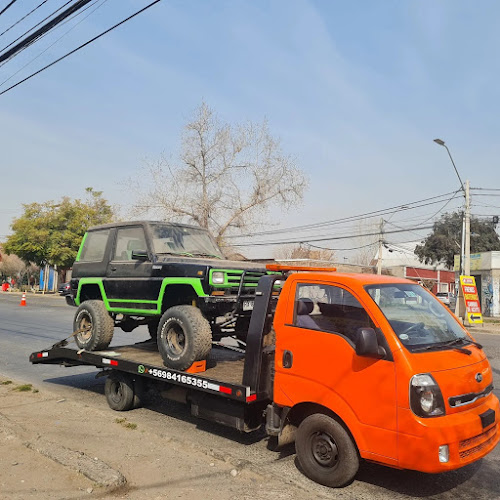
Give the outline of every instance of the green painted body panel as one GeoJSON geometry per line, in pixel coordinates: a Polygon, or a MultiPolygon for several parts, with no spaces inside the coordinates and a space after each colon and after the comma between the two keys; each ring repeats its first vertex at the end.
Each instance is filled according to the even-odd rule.
{"type": "Polygon", "coordinates": [[[75,305],[80,306],[80,295],[82,287],[86,285],[96,285],[99,287],[102,299],[106,309],[110,312],[126,314],[132,314],[144,316],[153,316],[160,315],[162,311],[161,308],[166,288],[171,285],[190,285],[198,297],[203,297],[207,296],[204,292],[200,279],[196,278],[167,278],[163,279],[158,298],[157,300],[125,299],[111,299],[111,302],[123,304],[122,307],[110,306],[110,301],[105,292],[102,278],[80,278],[78,285],[78,291],[75,300],[75,305]],[[157,307],[154,309],[150,309],[130,308],[126,306],[128,303],[139,304],[152,304],[157,307]]]}
{"type": "Polygon", "coordinates": [[[88,233],[86,232],[84,235],[80,246],[76,257],[76,261],[77,263],[80,259],[81,253],[83,249],[88,233]]]}

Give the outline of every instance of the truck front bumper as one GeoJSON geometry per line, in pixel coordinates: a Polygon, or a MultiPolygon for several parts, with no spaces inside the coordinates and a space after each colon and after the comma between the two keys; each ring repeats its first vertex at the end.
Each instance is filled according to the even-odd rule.
{"type": "Polygon", "coordinates": [[[399,456],[398,465],[403,469],[409,469],[432,473],[437,473],[456,469],[467,465],[482,458],[494,449],[500,438],[499,428],[500,406],[497,398],[492,393],[482,404],[471,409],[457,413],[434,418],[419,418],[409,409],[399,407],[399,456]],[[495,412],[493,422],[483,427],[482,415],[491,414],[491,410],[495,412]],[[447,446],[449,458],[446,462],[440,460],[439,450],[442,446],[447,446]]]}

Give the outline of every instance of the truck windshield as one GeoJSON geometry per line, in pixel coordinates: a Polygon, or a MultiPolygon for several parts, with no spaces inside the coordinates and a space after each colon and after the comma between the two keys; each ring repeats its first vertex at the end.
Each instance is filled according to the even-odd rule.
{"type": "Polygon", "coordinates": [[[190,256],[212,257],[222,259],[223,255],[212,238],[205,230],[196,228],[159,223],[151,225],[153,247],[155,254],[170,254],[190,256]]]}
{"type": "Polygon", "coordinates": [[[413,352],[442,349],[455,349],[473,342],[472,340],[460,326],[445,306],[429,292],[419,285],[407,284],[379,284],[365,286],[368,293],[378,306],[389,322],[396,335],[406,348],[413,352]]]}

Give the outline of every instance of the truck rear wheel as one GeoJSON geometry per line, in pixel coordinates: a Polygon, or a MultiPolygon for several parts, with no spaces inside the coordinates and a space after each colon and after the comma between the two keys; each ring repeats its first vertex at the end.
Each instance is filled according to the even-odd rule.
{"type": "Polygon", "coordinates": [[[107,378],[105,384],[105,394],[108,404],[113,410],[120,411],[126,411],[138,406],[140,402],[135,398],[134,389],[134,382],[131,376],[118,372],[111,372],[107,378]]]}
{"type": "Polygon", "coordinates": [[[210,353],[212,337],[210,325],[208,321],[204,318],[199,309],[188,305],[180,305],[169,308],[162,316],[158,327],[158,334],[157,341],[159,351],[162,356],[165,366],[179,370],[184,370],[190,367],[194,362],[206,359],[210,353]]]}
{"type": "Polygon", "coordinates": [[[75,341],[79,348],[91,351],[106,349],[112,340],[114,328],[114,322],[107,311],[103,302],[99,300],[89,300],[83,302],[78,308],[75,314],[73,330],[79,332],[74,336],[75,341]]]}
{"type": "Polygon", "coordinates": [[[297,430],[296,441],[296,450],[299,463],[306,476],[318,483],[331,487],[340,487],[349,484],[354,478],[359,468],[359,456],[355,443],[343,426],[336,420],[324,414],[313,414],[304,419],[297,430]]]}

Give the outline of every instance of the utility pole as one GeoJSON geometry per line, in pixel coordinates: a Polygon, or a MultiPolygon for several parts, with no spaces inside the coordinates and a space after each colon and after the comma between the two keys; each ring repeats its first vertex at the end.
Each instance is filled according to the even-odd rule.
{"type": "Polygon", "coordinates": [[[378,251],[377,270],[377,274],[380,275],[382,274],[382,261],[383,241],[383,227],[384,221],[381,217],[380,224],[379,247],[378,251]]]}
{"type": "Polygon", "coordinates": [[[465,276],[470,276],[470,213],[470,191],[469,182],[470,181],[466,180],[465,185],[465,239],[464,260],[463,271],[465,276]]]}

